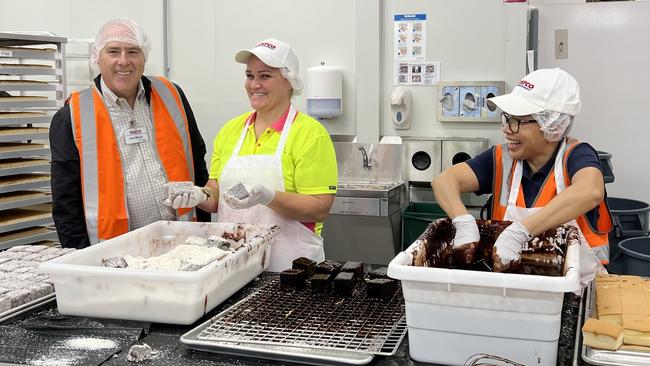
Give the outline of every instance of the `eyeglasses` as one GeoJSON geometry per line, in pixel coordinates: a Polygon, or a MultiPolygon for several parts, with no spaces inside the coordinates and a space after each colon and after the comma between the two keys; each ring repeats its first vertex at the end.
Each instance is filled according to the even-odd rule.
{"type": "Polygon", "coordinates": [[[507,125],[511,133],[518,133],[520,129],[520,125],[523,124],[533,123],[537,123],[538,122],[534,119],[527,120],[523,120],[517,117],[511,116],[505,113],[502,113],[502,126],[504,127],[507,125]]]}

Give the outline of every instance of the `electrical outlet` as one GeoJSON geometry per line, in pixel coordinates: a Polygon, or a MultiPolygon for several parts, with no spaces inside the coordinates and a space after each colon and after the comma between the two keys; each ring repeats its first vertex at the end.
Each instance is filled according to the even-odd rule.
{"type": "Polygon", "coordinates": [[[568,59],[569,46],[568,37],[568,29],[555,29],[555,59],[568,59]]]}

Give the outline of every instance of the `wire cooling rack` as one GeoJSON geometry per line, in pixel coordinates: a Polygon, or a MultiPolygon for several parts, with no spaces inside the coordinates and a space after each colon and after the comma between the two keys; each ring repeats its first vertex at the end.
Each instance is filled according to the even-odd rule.
{"type": "Polygon", "coordinates": [[[315,292],[308,287],[301,290],[284,291],[280,286],[279,277],[275,277],[258,291],[221,313],[202,325],[196,339],[204,342],[248,344],[345,351],[381,355],[393,355],[406,333],[407,328],[404,313],[404,301],[400,287],[392,297],[384,299],[368,298],[364,283],[358,283],[350,297],[345,297],[315,292]]]}

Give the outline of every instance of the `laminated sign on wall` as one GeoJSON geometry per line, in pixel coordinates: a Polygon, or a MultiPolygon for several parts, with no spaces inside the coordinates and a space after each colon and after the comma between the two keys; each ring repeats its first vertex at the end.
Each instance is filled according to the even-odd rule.
{"type": "Polygon", "coordinates": [[[394,17],[394,59],[397,61],[424,60],[426,55],[425,49],[426,41],[426,14],[396,14],[394,17]]]}
{"type": "Polygon", "coordinates": [[[393,85],[436,85],[440,79],[440,62],[429,62],[422,61],[418,62],[395,62],[394,78],[393,85]]]}

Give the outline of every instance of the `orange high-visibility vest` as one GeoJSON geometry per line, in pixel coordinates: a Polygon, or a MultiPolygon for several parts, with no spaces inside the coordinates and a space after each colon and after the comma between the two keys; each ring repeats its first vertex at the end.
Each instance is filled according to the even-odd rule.
{"type": "MultiPolygon", "coordinates": [[[[512,182],[512,174],[517,161],[511,158],[507,152],[507,148],[504,144],[495,146],[494,153],[494,167],[492,213],[491,217],[496,220],[503,220],[508,203],[508,199],[512,182]]],[[[613,227],[611,216],[605,200],[603,200],[598,204],[599,216],[596,229],[592,227],[585,215],[580,216],[575,220],[591,248],[608,245],[608,233],[613,227]]],[[[545,207],[557,194],[554,167],[549,173],[542,187],[533,203],[533,207],[545,207]]],[[[567,138],[566,149],[562,160],[563,164],[565,186],[569,186],[571,182],[567,168],[567,162],[570,152],[581,142],[573,138],[567,138]]],[[[519,189],[516,205],[520,207],[526,207],[523,189],[519,189]]]]}
{"type": "MultiPolygon", "coordinates": [[[[94,86],[79,92],[71,93],[70,104],[72,127],[75,143],[79,152],[82,184],[82,194],[86,225],[91,244],[129,232],[129,217],[127,209],[124,175],[117,138],[110,115],[99,90],[94,86]]],[[[159,159],[166,175],[167,181],[194,181],[193,160],[188,123],[178,90],[171,82],[162,77],[147,77],[151,82],[151,96],[150,105],[153,127],[152,133],[159,159]]],[[[187,220],[192,219],[193,209],[178,209],[178,219],[187,220]]]]}

